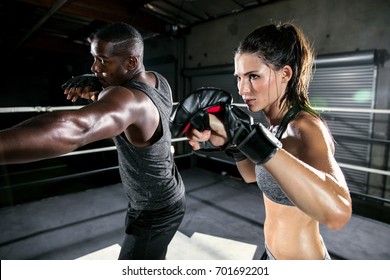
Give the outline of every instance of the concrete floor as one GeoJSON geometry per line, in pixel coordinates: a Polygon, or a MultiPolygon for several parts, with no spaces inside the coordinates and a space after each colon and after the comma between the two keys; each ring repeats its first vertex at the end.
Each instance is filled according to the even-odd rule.
{"type": "MultiPolygon", "coordinates": [[[[4,260],[33,259],[56,260],[89,259],[116,259],[123,236],[123,225],[127,202],[120,183],[108,186],[60,196],[0,209],[0,258],[4,260]]],[[[245,184],[240,180],[198,168],[180,170],[186,185],[187,197],[187,211],[179,230],[169,248],[168,259],[258,259],[264,250],[263,228],[264,214],[263,202],[260,190],[253,184],[245,184]]],[[[323,227],[321,232],[332,259],[363,260],[390,260],[390,225],[363,217],[354,215],[349,223],[341,231],[332,231],[323,227]]]]}

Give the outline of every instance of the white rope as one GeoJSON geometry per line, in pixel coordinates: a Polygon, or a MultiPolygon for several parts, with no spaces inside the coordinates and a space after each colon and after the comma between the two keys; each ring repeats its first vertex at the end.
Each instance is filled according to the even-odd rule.
{"type": "MultiPolygon", "coordinates": [[[[68,110],[76,110],[81,108],[84,106],[68,106],[46,107],[36,106],[34,107],[4,107],[0,108],[0,113],[12,113],[35,112],[48,112],[68,110]]],[[[390,110],[378,109],[347,108],[343,108],[337,107],[333,108],[325,107],[314,107],[315,110],[323,111],[344,112],[376,113],[385,114],[390,114],[390,110]]],[[[381,170],[353,165],[341,163],[339,165],[345,168],[383,175],[390,176],[390,171],[381,170]]],[[[76,151],[59,156],[69,156],[85,154],[89,153],[109,151],[116,150],[116,146],[111,146],[113,147],[108,147],[76,151]]],[[[176,138],[172,139],[172,142],[186,141],[187,140],[186,136],[181,138],[176,138]]],[[[246,107],[246,104],[242,103],[232,103],[239,107],[246,107]]],[[[176,105],[177,101],[172,104],[176,105]]]]}
{"type": "MultiPolygon", "coordinates": [[[[84,106],[61,106],[53,107],[49,106],[47,107],[37,106],[32,107],[0,107],[0,113],[14,113],[37,112],[48,112],[68,110],[76,110],[81,108],[84,106]]],[[[386,114],[390,114],[390,110],[386,109],[380,109],[358,108],[336,107],[314,107],[312,108],[319,111],[340,112],[366,113],[386,114]]],[[[234,103],[232,104],[238,107],[246,107],[246,104],[242,103],[234,103]]],[[[173,105],[177,105],[179,103],[174,101],[173,105]]]]}
{"type": "Polygon", "coordinates": [[[0,108],[0,113],[19,113],[38,112],[36,113],[45,112],[62,111],[65,110],[76,110],[81,108],[84,106],[66,106],[50,107],[52,106],[45,107],[39,106],[36,106],[32,107],[4,107],[0,108]]]}
{"type": "Polygon", "coordinates": [[[180,137],[182,138],[174,138],[170,141],[173,142],[179,142],[188,140],[188,138],[184,137],[180,137]]]}
{"type": "MultiPolygon", "coordinates": [[[[369,113],[386,114],[390,114],[390,110],[386,109],[378,109],[360,108],[356,108],[338,107],[313,107],[314,110],[320,111],[339,112],[344,112],[363,113],[369,113]]],[[[246,104],[240,103],[234,103],[232,104],[238,107],[246,107],[246,104]]]]}
{"type": "Polygon", "coordinates": [[[363,167],[349,164],[341,163],[339,163],[340,167],[342,167],[355,170],[362,171],[369,173],[373,173],[388,176],[390,176],[390,171],[381,170],[370,168],[363,167]]]}
{"type": "Polygon", "coordinates": [[[363,113],[369,113],[386,114],[390,114],[390,110],[382,109],[373,109],[355,108],[336,107],[329,108],[331,107],[314,107],[312,108],[318,111],[340,112],[344,112],[363,113]]]}
{"type": "MultiPolygon", "coordinates": [[[[339,163],[339,166],[345,168],[354,170],[363,171],[369,173],[373,173],[388,176],[390,176],[390,171],[383,170],[371,168],[368,168],[360,166],[342,163],[339,163]]],[[[60,156],[59,157],[67,156],[71,156],[85,154],[98,152],[111,151],[116,150],[116,146],[112,146],[108,147],[99,148],[84,150],[71,152],[60,156]]],[[[177,142],[189,140],[185,137],[181,137],[183,138],[176,138],[172,139],[172,142],[177,142]]]]}
{"type": "Polygon", "coordinates": [[[116,150],[116,148],[115,146],[112,146],[108,147],[99,148],[84,150],[76,151],[61,155],[58,157],[70,156],[86,154],[92,153],[99,152],[109,151],[116,150]]]}
{"type": "MultiPolygon", "coordinates": [[[[98,152],[102,152],[116,150],[116,146],[111,146],[107,147],[98,148],[83,150],[71,152],[63,155],[61,155],[58,157],[70,156],[86,154],[98,152]]],[[[183,138],[178,138],[172,139],[171,143],[172,142],[175,142],[184,141],[188,139],[185,137],[181,137],[183,138]]]]}

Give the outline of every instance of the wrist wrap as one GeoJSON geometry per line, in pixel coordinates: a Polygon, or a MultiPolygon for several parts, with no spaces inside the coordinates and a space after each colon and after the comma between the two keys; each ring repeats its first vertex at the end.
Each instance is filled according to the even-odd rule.
{"type": "Polygon", "coordinates": [[[66,88],[79,87],[83,88],[87,86],[91,86],[90,91],[92,92],[99,91],[99,93],[102,89],[102,86],[97,77],[93,74],[84,74],[84,75],[73,77],[67,81],[61,86],[64,91],[66,88]]]}
{"type": "Polygon", "coordinates": [[[281,148],[282,146],[281,142],[267,129],[260,123],[258,123],[252,126],[252,130],[245,138],[245,139],[238,144],[237,149],[245,155],[248,159],[257,164],[264,164],[273,157],[277,150],[281,148]]]}

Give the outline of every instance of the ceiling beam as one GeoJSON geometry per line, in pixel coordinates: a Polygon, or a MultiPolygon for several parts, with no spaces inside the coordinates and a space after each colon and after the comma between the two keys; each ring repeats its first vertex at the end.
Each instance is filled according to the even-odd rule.
{"type": "Polygon", "coordinates": [[[89,45],[77,44],[65,38],[49,36],[47,35],[36,35],[26,42],[23,46],[24,48],[28,49],[43,50],[55,53],[73,54],[80,55],[89,55],[89,45]]]}
{"type": "MultiPolygon", "coordinates": [[[[132,6],[129,1],[117,0],[112,0],[108,1],[104,0],[70,0],[57,11],[59,12],[85,18],[92,20],[98,20],[108,22],[125,22],[133,26],[141,31],[146,31],[156,33],[165,33],[167,22],[148,13],[139,8],[139,3],[132,6]]],[[[18,0],[18,1],[50,9],[53,4],[53,0],[18,0]]]]}
{"type": "Polygon", "coordinates": [[[35,24],[28,32],[17,44],[15,48],[16,50],[20,46],[39,28],[55,13],[69,0],[58,0],[44,16],[45,17],[42,17],[40,21],[35,24]]]}

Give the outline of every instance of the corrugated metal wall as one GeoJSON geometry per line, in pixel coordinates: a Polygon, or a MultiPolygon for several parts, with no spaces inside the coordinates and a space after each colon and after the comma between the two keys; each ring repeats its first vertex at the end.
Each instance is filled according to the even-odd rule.
{"type": "MultiPolygon", "coordinates": [[[[336,141],[336,159],[341,163],[346,163],[365,167],[369,167],[371,144],[369,140],[371,138],[373,113],[358,112],[359,109],[373,109],[373,102],[375,95],[376,67],[372,65],[356,65],[358,66],[341,67],[325,67],[317,68],[312,82],[310,88],[310,99],[314,107],[328,107],[330,111],[321,112],[329,127],[336,141]],[[337,112],[331,111],[332,108],[342,108],[357,109],[355,112],[337,112]]],[[[368,178],[368,173],[349,169],[342,169],[345,175],[351,190],[363,193],[367,193],[368,178]]]]}

